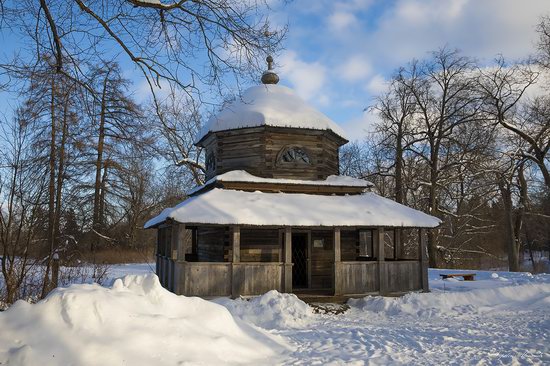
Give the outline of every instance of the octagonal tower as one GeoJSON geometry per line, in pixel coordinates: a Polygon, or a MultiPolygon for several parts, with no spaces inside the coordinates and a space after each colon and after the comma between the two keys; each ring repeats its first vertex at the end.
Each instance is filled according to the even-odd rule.
{"type": "Polygon", "coordinates": [[[320,180],[339,173],[338,151],[340,146],[348,142],[342,129],[326,116],[308,104],[291,89],[277,84],[279,78],[272,69],[272,57],[267,57],[268,69],[262,76],[262,85],[251,87],[243,93],[242,97],[223,108],[219,114],[209,120],[199,135],[196,144],[206,149],[207,179],[234,170],[245,170],[256,176],[267,178],[283,178],[309,180],[320,180]]]}

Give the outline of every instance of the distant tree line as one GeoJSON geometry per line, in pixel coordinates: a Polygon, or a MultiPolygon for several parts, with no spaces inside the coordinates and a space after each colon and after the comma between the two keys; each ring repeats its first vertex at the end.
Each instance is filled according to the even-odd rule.
{"type": "Polygon", "coordinates": [[[525,59],[511,63],[500,56],[490,65],[484,66],[456,50],[444,48],[434,52],[426,59],[412,61],[395,72],[386,89],[369,109],[379,117],[372,133],[365,141],[348,145],[342,152],[342,173],[358,176],[374,181],[381,194],[440,218],[444,221],[440,228],[429,233],[428,244],[431,267],[497,266],[503,258],[511,271],[519,271],[523,253],[528,253],[532,264],[536,266],[534,253],[550,250],[550,92],[550,18],[544,17],[538,27],[538,53],[525,59]]]}

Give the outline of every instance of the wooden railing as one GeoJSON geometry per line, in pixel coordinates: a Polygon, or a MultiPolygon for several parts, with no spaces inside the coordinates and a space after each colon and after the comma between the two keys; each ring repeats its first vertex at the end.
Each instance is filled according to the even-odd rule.
{"type": "Polygon", "coordinates": [[[378,262],[356,261],[352,262],[341,262],[340,267],[340,288],[342,294],[360,294],[375,293],[379,291],[378,266],[378,262]]]}
{"type": "Polygon", "coordinates": [[[375,261],[345,262],[341,262],[340,267],[340,288],[341,294],[349,295],[358,294],[370,294],[375,293],[388,294],[422,290],[421,273],[421,268],[420,261],[410,260],[401,260],[399,261],[385,261],[379,262],[375,261]]]}
{"type": "Polygon", "coordinates": [[[277,262],[248,262],[244,263],[220,262],[189,262],[177,261],[173,263],[175,267],[174,286],[174,292],[181,295],[207,297],[249,295],[261,294],[273,289],[283,292],[283,275],[284,264],[277,262]]]}
{"type": "MultiPolygon", "coordinates": [[[[271,290],[285,292],[284,282],[285,264],[280,262],[191,262],[179,261],[163,256],[157,256],[157,273],[163,286],[176,293],[188,296],[214,297],[221,296],[247,296],[261,294],[271,290]]],[[[409,260],[399,261],[348,261],[335,264],[335,271],[339,271],[340,275],[335,277],[339,283],[334,283],[342,295],[391,294],[422,290],[422,267],[420,261],[409,260]]]]}

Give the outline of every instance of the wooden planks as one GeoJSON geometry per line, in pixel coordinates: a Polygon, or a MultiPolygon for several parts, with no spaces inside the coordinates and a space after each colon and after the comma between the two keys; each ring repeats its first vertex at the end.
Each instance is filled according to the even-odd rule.
{"type": "Polygon", "coordinates": [[[341,281],[340,286],[342,294],[361,294],[374,293],[379,291],[379,282],[378,275],[379,277],[378,262],[341,262],[341,272],[340,277],[341,281]]]}
{"type": "Polygon", "coordinates": [[[386,293],[399,293],[420,290],[422,289],[420,279],[418,275],[420,268],[420,263],[417,261],[397,261],[393,262],[384,262],[382,265],[381,275],[386,278],[386,293]]]}
{"type": "Polygon", "coordinates": [[[230,182],[224,181],[222,182],[217,182],[216,186],[221,188],[247,191],[251,192],[259,190],[263,192],[274,192],[297,193],[302,193],[332,195],[360,194],[364,191],[365,187],[341,186],[329,186],[301,184],[270,183],[250,182],[230,182]]]}
{"type": "Polygon", "coordinates": [[[333,234],[332,230],[319,231],[313,230],[311,234],[310,270],[311,276],[310,288],[315,289],[329,289],[333,288],[334,280],[333,276],[334,268],[334,255],[333,234]]]}
{"type": "Polygon", "coordinates": [[[215,132],[200,144],[206,148],[206,155],[214,154],[216,164],[215,168],[207,171],[207,179],[231,170],[245,170],[252,174],[264,177],[306,179],[316,180],[325,178],[329,175],[338,174],[338,153],[339,147],[346,142],[330,131],[261,126],[257,127],[215,132]],[[282,163],[278,161],[278,157],[282,150],[289,146],[298,146],[306,151],[310,158],[311,164],[295,163],[282,163]]]}
{"type": "Polygon", "coordinates": [[[284,291],[282,287],[283,283],[283,269],[284,265],[281,263],[234,263],[232,269],[233,273],[232,284],[232,291],[235,297],[240,295],[245,296],[262,294],[271,290],[284,291]]]}
{"type": "Polygon", "coordinates": [[[180,266],[179,271],[183,271],[179,278],[184,282],[179,284],[179,288],[183,289],[182,294],[188,296],[201,296],[205,297],[216,296],[231,296],[231,263],[218,263],[196,262],[178,262],[177,265],[180,266]]]}
{"type": "Polygon", "coordinates": [[[204,297],[225,296],[231,296],[235,297],[261,294],[271,290],[284,291],[283,286],[283,272],[284,264],[279,262],[273,263],[229,263],[201,262],[175,262],[174,277],[175,282],[174,289],[176,293],[188,296],[200,296],[204,297]]]}

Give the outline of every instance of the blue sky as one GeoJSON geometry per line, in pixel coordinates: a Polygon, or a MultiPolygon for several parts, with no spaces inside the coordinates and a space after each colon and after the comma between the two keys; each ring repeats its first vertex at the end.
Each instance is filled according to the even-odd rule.
{"type": "MultiPolygon", "coordinates": [[[[373,103],[373,97],[383,90],[385,82],[397,67],[404,65],[412,59],[426,57],[428,52],[444,46],[461,49],[465,55],[477,58],[484,64],[490,64],[496,55],[501,54],[510,59],[522,59],[533,51],[537,36],[534,28],[541,16],[550,14],[550,0],[304,0],[267,0],[270,5],[269,18],[273,27],[287,25],[289,29],[283,51],[275,56],[276,70],[283,84],[293,88],[304,98],[342,126],[352,141],[363,138],[370,124],[375,117],[362,111],[373,103]]],[[[126,76],[135,81],[136,98],[145,100],[148,90],[139,73],[128,60],[121,56],[120,60],[126,76]]],[[[4,30],[0,33],[2,59],[21,46],[17,37],[4,30]]],[[[5,112],[7,104],[14,104],[13,94],[0,93],[0,106],[5,112]]]]}
{"type": "Polygon", "coordinates": [[[490,64],[499,53],[510,59],[522,59],[532,52],[537,38],[535,27],[542,15],[550,14],[550,0],[396,0],[392,1],[372,0],[316,0],[296,0],[286,5],[282,1],[272,0],[271,4],[274,12],[270,19],[276,24],[288,24],[289,30],[284,50],[275,60],[281,83],[296,89],[299,94],[344,127],[351,139],[361,138],[374,117],[362,111],[373,103],[373,97],[383,90],[385,80],[391,76],[395,69],[413,59],[426,57],[429,52],[445,45],[462,50],[464,54],[476,58],[483,64],[490,64]]]}

